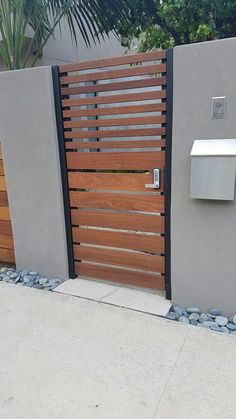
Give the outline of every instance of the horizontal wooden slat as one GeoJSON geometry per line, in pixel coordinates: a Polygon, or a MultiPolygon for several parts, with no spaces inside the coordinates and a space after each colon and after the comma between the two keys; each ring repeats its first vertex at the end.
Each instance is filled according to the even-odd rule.
{"type": "Polygon", "coordinates": [[[65,73],[79,71],[79,70],[94,69],[100,67],[109,67],[128,64],[138,63],[166,59],[166,50],[161,50],[159,51],[155,51],[144,53],[133,54],[115,57],[106,59],[94,60],[84,62],[80,62],[72,64],[66,64],[59,67],[60,73],[65,73]]]}
{"type": "Polygon", "coordinates": [[[2,191],[6,191],[6,185],[5,176],[0,176],[0,190],[2,191]]]}
{"type": "Polygon", "coordinates": [[[95,116],[110,115],[133,114],[140,113],[153,112],[165,111],[166,107],[166,103],[155,103],[153,104],[142,105],[132,106],[106,107],[102,108],[87,109],[71,110],[63,110],[63,118],[82,117],[95,116]]]}
{"type": "Polygon", "coordinates": [[[111,264],[128,267],[136,269],[145,269],[156,272],[160,273],[164,273],[164,256],[146,254],[140,253],[134,253],[127,251],[118,250],[103,248],[93,247],[81,245],[74,245],[74,256],[76,260],[91,261],[99,263],[111,264]]]}
{"type": "Polygon", "coordinates": [[[0,191],[0,206],[7,206],[8,204],[7,192],[5,191],[0,191]]]}
{"type": "MultiPolygon", "coordinates": [[[[153,100],[164,98],[166,97],[166,90],[160,90],[158,91],[151,91],[135,93],[126,93],[114,95],[99,96],[82,98],[70,99],[62,99],[62,107],[69,107],[89,105],[104,104],[108,104],[117,103],[115,104],[126,102],[132,102],[136,101],[140,102],[146,100],[153,100]]],[[[163,81],[166,85],[166,81],[165,77],[163,81]]]]}
{"type": "Polygon", "coordinates": [[[116,282],[127,283],[132,284],[137,286],[141,286],[149,288],[158,289],[164,290],[165,286],[165,280],[164,276],[152,273],[145,272],[135,271],[113,267],[107,267],[109,266],[91,264],[83,262],[75,262],[75,270],[77,275],[86,276],[86,277],[95,278],[105,279],[116,282]]]}
{"type": "Polygon", "coordinates": [[[106,119],[90,120],[65,121],[64,122],[64,127],[67,128],[74,128],[97,127],[101,127],[124,126],[146,125],[151,124],[160,124],[165,123],[166,119],[164,115],[156,115],[152,116],[141,117],[127,118],[118,118],[114,119],[110,118],[106,119]]]}
{"type": "Polygon", "coordinates": [[[1,248],[0,246],[0,261],[3,262],[9,262],[14,263],[15,261],[14,250],[10,249],[1,248]]]}
{"type": "Polygon", "coordinates": [[[4,174],[3,160],[0,160],[0,176],[3,176],[4,174]]]}
{"type": "Polygon", "coordinates": [[[127,90],[141,88],[157,86],[161,86],[166,83],[166,79],[161,77],[159,78],[145,78],[140,80],[124,81],[113,83],[104,83],[93,85],[88,85],[76,87],[71,87],[61,88],[61,94],[67,96],[78,94],[91,93],[114,91],[127,90]]]}
{"type": "MultiPolygon", "coordinates": [[[[0,232],[3,236],[4,235],[12,236],[12,229],[11,222],[9,221],[4,221],[0,220],[0,232]]],[[[0,245],[1,247],[1,242],[0,245]]]]}
{"type": "Polygon", "coordinates": [[[166,143],[164,139],[159,139],[161,140],[141,140],[119,141],[114,141],[116,140],[108,141],[78,142],[72,141],[74,142],[66,142],[65,145],[66,149],[101,149],[110,149],[117,148],[115,149],[124,148],[130,148],[128,149],[137,148],[146,148],[161,147],[165,147],[166,143]]]}
{"type": "Polygon", "coordinates": [[[108,153],[86,153],[78,153],[68,152],[66,153],[67,159],[67,165],[68,169],[93,169],[122,170],[151,170],[158,167],[163,169],[165,162],[165,151],[157,151],[153,152],[149,151],[150,152],[132,152],[124,153],[126,152],[108,153]]]}
{"type": "Polygon", "coordinates": [[[14,248],[13,242],[13,238],[12,236],[0,234],[0,246],[1,248],[12,249],[14,248]]]}
{"type": "Polygon", "coordinates": [[[8,206],[0,206],[0,220],[6,221],[10,221],[10,217],[9,208],[8,206]]]}
{"type": "Polygon", "coordinates": [[[70,204],[72,207],[85,208],[91,208],[119,210],[140,211],[146,211],[162,213],[164,212],[164,195],[150,195],[144,194],[142,195],[128,194],[101,192],[84,192],[70,191],[70,204]]]}
{"type": "MultiPolygon", "coordinates": [[[[92,172],[88,173],[82,172],[69,172],[68,175],[69,184],[69,188],[74,189],[86,189],[109,190],[134,191],[150,192],[150,189],[145,188],[145,184],[149,184],[153,182],[153,176],[151,172],[143,173],[104,173],[92,172]]],[[[163,191],[163,184],[158,191],[159,192],[163,191]]],[[[163,181],[163,175],[161,180],[163,181]]]]}
{"type": "Polygon", "coordinates": [[[160,128],[144,128],[130,129],[108,130],[104,130],[82,131],[65,131],[64,134],[65,139],[82,138],[82,139],[87,138],[120,138],[127,137],[125,138],[131,137],[156,136],[165,135],[166,130],[165,126],[160,128]]]}
{"type": "Polygon", "coordinates": [[[109,80],[127,77],[131,77],[143,75],[151,75],[159,73],[166,73],[166,64],[155,64],[153,65],[137,66],[124,68],[122,69],[109,70],[98,72],[75,75],[62,77],[60,79],[60,84],[63,85],[86,82],[90,81],[109,80]]]}
{"type": "Polygon", "coordinates": [[[92,229],[87,229],[83,228],[73,227],[73,239],[74,243],[78,243],[91,244],[97,245],[114,247],[128,249],[146,252],[155,253],[164,253],[164,237],[160,236],[154,236],[142,234],[137,234],[122,232],[116,232],[100,230],[92,229]]]}
{"type": "Polygon", "coordinates": [[[164,216],[147,214],[123,213],[112,212],[108,211],[85,210],[81,210],[71,209],[72,224],[74,225],[91,226],[98,227],[140,231],[158,233],[164,233],[164,216]]]}

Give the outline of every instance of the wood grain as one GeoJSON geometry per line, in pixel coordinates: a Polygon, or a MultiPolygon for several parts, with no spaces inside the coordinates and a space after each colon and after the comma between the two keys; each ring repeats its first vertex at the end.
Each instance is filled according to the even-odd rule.
{"type": "Polygon", "coordinates": [[[6,206],[8,205],[8,201],[7,192],[5,191],[0,191],[0,206],[6,206]]]}
{"type": "Polygon", "coordinates": [[[164,253],[164,237],[160,236],[155,236],[142,234],[138,234],[122,232],[116,232],[100,230],[83,228],[73,227],[72,231],[73,233],[73,239],[74,243],[80,243],[97,245],[104,246],[114,247],[152,253],[164,253]]]}
{"type": "Polygon", "coordinates": [[[91,264],[83,262],[75,262],[75,270],[77,275],[93,278],[107,279],[107,280],[115,282],[126,283],[133,285],[156,289],[164,290],[165,286],[165,280],[164,276],[152,273],[136,271],[101,265],[91,264]]]}
{"type": "Polygon", "coordinates": [[[85,169],[118,170],[151,170],[157,167],[163,169],[165,162],[165,151],[156,151],[154,152],[132,152],[124,153],[120,152],[114,153],[78,153],[68,152],[66,153],[67,161],[67,165],[68,169],[85,169]]]}
{"type": "Polygon", "coordinates": [[[0,206],[0,220],[6,221],[10,221],[10,216],[9,207],[7,206],[0,206]]]}
{"type": "Polygon", "coordinates": [[[148,270],[153,271],[157,273],[164,273],[164,256],[146,254],[142,253],[135,253],[127,251],[118,250],[103,248],[93,247],[81,245],[74,245],[74,254],[75,260],[91,261],[99,263],[109,264],[129,267],[131,268],[148,270]]]}
{"type": "Polygon", "coordinates": [[[72,225],[101,227],[105,228],[109,228],[138,231],[158,233],[164,234],[164,216],[147,214],[128,213],[124,213],[107,211],[85,210],[81,210],[71,209],[72,225]]]}
{"type": "Polygon", "coordinates": [[[0,247],[2,248],[9,249],[13,249],[14,247],[13,241],[13,237],[8,235],[2,235],[1,233],[0,238],[0,247]]]}
{"type": "MultiPolygon", "coordinates": [[[[151,78],[149,79],[145,78],[145,79],[129,81],[124,81],[113,83],[104,83],[93,85],[88,85],[76,87],[71,87],[61,88],[61,92],[62,96],[67,96],[80,94],[91,93],[114,91],[126,90],[142,88],[158,86],[162,86],[165,83],[164,78],[151,78]]],[[[158,90],[157,93],[158,96],[158,90]]]]}
{"type": "Polygon", "coordinates": [[[76,128],[97,127],[110,127],[117,126],[122,127],[126,126],[149,125],[153,125],[165,123],[167,117],[160,115],[153,116],[140,117],[126,118],[109,119],[89,120],[64,121],[64,128],[76,128]]]}
{"type": "Polygon", "coordinates": [[[0,176],[0,191],[6,191],[6,185],[5,176],[0,176]]]}
{"type": "Polygon", "coordinates": [[[69,172],[68,174],[69,188],[76,189],[82,188],[83,189],[110,190],[135,191],[139,191],[146,192],[149,190],[145,188],[145,183],[152,183],[152,175],[150,172],[144,173],[117,173],[83,172],[69,172]]]}
{"type": "Polygon", "coordinates": [[[81,117],[96,116],[111,115],[132,114],[141,113],[156,112],[165,111],[166,107],[166,103],[154,103],[154,104],[126,106],[112,107],[107,107],[91,109],[68,110],[63,110],[63,118],[81,117]]]}
{"type": "MultiPolygon", "coordinates": [[[[12,229],[11,222],[9,221],[4,221],[0,220],[0,234],[3,235],[12,236],[12,229]]],[[[0,245],[1,247],[1,242],[0,245]]]]}
{"type": "Polygon", "coordinates": [[[98,141],[88,142],[90,141],[82,142],[75,141],[71,142],[67,142],[66,141],[65,146],[67,150],[72,149],[110,149],[117,148],[115,149],[124,148],[130,148],[128,149],[137,148],[158,148],[162,147],[161,148],[165,147],[166,143],[167,142],[163,139],[158,139],[160,140],[141,140],[119,141],[114,141],[116,140],[108,141],[98,141]]]}
{"type": "Polygon", "coordinates": [[[127,137],[125,138],[131,137],[156,136],[165,135],[166,130],[165,126],[160,128],[143,128],[131,129],[105,130],[82,131],[64,131],[64,139],[83,138],[81,139],[88,138],[118,138],[127,137]]]}
{"type": "Polygon", "coordinates": [[[109,67],[121,65],[139,63],[144,62],[155,61],[159,60],[166,59],[166,50],[161,50],[159,51],[155,51],[144,53],[133,54],[110,58],[104,59],[94,60],[70,64],[61,65],[59,68],[59,73],[66,73],[89,69],[93,69],[105,67],[109,67]]]}
{"type": "Polygon", "coordinates": [[[75,75],[69,76],[65,76],[60,78],[60,84],[63,85],[86,82],[91,81],[109,80],[127,77],[133,77],[143,75],[154,75],[160,73],[166,73],[166,64],[156,64],[152,65],[138,66],[124,68],[115,70],[109,70],[91,73],[91,72],[84,74],[75,75]]]}
{"type": "Polygon", "coordinates": [[[14,250],[10,249],[1,248],[0,246],[0,261],[2,262],[6,262],[15,263],[15,261],[14,250]]]}
{"type": "Polygon", "coordinates": [[[164,196],[156,194],[154,195],[150,195],[144,194],[142,195],[114,193],[104,192],[86,192],[70,191],[70,205],[73,207],[94,209],[92,208],[103,209],[121,210],[138,211],[147,211],[151,212],[164,213],[164,196]]]}
{"type": "MultiPolygon", "coordinates": [[[[145,184],[150,184],[153,180],[153,175],[151,172],[141,173],[117,173],[83,172],[68,172],[68,176],[69,188],[74,189],[85,189],[108,190],[126,191],[147,192],[153,191],[152,190],[145,188],[145,184]]],[[[163,175],[161,187],[157,192],[162,192],[163,188],[163,175]]]]}
{"type": "MultiPolygon", "coordinates": [[[[116,104],[126,102],[134,102],[136,101],[141,102],[145,100],[154,100],[166,98],[166,91],[162,90],[156,91],[150,91],[135,93],[126,93],[114,95],[110,95],[90,97],[83,98],[69,99],[62,99],[62,107],[69,107],[89,105],[106,104],[111,104],[115,103],[116,104]]],[[[163,78],[163,84],[166,84],[166,78],[163,78]]]]}
{"type": "Polygon", "coordinates": [[[4,174],[3,160],[0,160],[0,176],[3,176],[4,174]]]}

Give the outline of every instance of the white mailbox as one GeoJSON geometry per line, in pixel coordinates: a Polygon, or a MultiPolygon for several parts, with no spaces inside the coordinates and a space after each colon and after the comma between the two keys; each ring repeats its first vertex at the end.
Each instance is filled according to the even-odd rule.
{"type": "Polygon", "coordinates": [[[196,199],[223,200],[234,200],[236,167],[236,139],[208,139],[204,140],[195,140],[191,152],[191,174],[190,197],[196,199]]]}

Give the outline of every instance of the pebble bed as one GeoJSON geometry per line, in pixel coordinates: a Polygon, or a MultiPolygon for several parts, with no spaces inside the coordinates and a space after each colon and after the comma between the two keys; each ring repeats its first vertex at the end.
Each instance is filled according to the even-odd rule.
{"type": "Polygon", "coordinates": [[[236,313],[230,317],[223,316],[221,312],[218,308],[213,308],[207,313],[201,312],[199,308],[195,307],[190,307],[185,309],[181,307],[173,305],[166,317],[168,319],[184,323],[210,330],[223,333],[229,334],[236,335],[236,313]]]}
{"type": "Polygon", "coordinates": [[[39,275],[37,272],[28,270],[17,271],[16,269],[7,267],[2,267],[0,270],[0,282],[4,282],[8,283],[15,284],[38,289],[52,291],[59,285],[65,281],[60,279],[54,278],[48,278],[44,276],[39,275]]]}

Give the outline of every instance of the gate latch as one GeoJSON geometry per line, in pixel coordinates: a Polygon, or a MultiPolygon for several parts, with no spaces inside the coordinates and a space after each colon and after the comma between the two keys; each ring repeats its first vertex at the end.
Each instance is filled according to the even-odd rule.
{"type": "Polygon", "coordinates": [[[160,188],[160,170],[159,168],[155,168],[153,171],[153,183],[151,184],[145,184],[145,188],[158,189],[160,188]]]}

